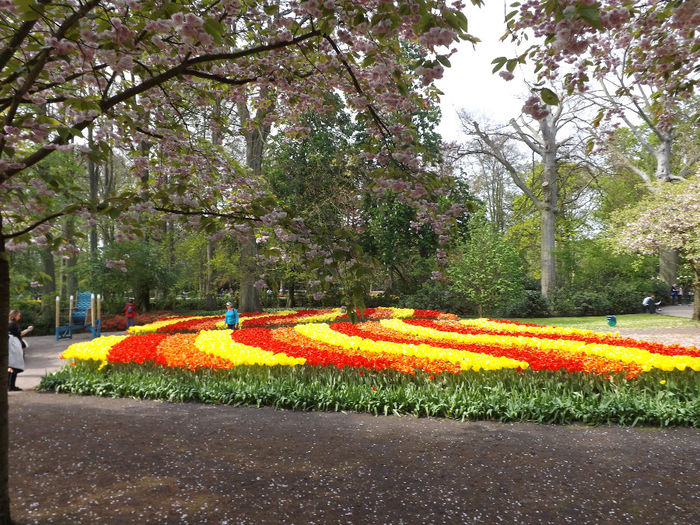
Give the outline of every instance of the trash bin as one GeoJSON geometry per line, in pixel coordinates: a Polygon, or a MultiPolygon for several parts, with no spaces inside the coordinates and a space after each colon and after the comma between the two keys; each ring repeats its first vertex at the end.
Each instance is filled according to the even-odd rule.
{"type": "Polygon", "coordinates": [[[606,317],[608,325],[613,328],[616,324],[616,316],[614,315],[607,315],[606,317]]]}

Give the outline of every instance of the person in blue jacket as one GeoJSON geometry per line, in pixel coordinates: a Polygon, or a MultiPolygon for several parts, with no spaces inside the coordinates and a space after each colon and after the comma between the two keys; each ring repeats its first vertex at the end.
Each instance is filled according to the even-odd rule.
{"type": "Polygon", "coordinates": [[[235,330],[239,329],[239,319],[237,310],[233,306],[231,302],[227,302],[226,304],[225,321],[227,328],[235,330]]]}

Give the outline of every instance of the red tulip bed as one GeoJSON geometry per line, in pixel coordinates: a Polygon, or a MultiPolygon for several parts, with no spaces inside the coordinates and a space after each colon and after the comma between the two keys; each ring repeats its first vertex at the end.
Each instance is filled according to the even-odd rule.
{"type": "Polygon", "coordinates": [[[526,420],[565,423],[574,422],[700,426],[700,348],[637,341],[612,334],[485,319],[459,320],[456,316],[429,310],[381,308],[365,310],[354,325],[341,309],[286,311],[240,315],[241,330],[231,331],[223,328],[223,316],[164,316],[150,323],[130,328],[128,335],[110,335],[70,346],[62,355],[70,365],[42,380],[42,388],[77,393],[213,403],[262,405],[309,410],[354,410],[382,414],[407,414],[472,419],[526,420]]]}

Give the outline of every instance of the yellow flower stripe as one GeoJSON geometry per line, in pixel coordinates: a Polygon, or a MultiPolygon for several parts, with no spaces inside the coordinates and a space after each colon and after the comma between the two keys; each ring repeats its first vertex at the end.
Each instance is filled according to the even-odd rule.
{"type": "MultiPolygon", "coordinates": [[[[545,334],[562,335],[585,336],[593,336],[598,334],[592,330],[582,329],[567,328],[548,326],[525,326],[506,323],[481,318],[479,319],[467,319],[459,321],[463,325],[492,330],[504,331],[521,334],[545,334]]],[[[619,336],[619,332],[612,333],[608,332],[603,335],[612,336],[619,336]]]]}
{"type": "Polygon", "coordinates": [[[700,372],[700,358],[685,355],[667,356],[650,352],[646,350],[603,344],[586,343],[581,341],[540,339],[536,337],[516,336],[501,336],[482,334],[473,335],[442,331],[430,328],[407,324],[400,320],[381,320],[381,326],[403,333],[425,338],[458,342],[468,344],[483,344],[504,347],[530,347],[542,350],[556,350],[571,353],[581,353],[599,356],[625,363],[634,363],[638,365],[646,372],[654,368],[666,371],[691,369],[700,372]]]}
{"type": "Polygon", "coordinates": [[[378,307],[377,310],[391,310],[391,318],[409,318],[413,316],[415,311],[414,309],[401,308],[387,307],[389,308],[382,307],[378,307]]]}
{"type": "Polygon", "coordinates": [[[295,330],[302,335],[313,340],[333,345],[347,349],[357,349],[368,352],[381,352],[425,358],[435,360],[442,360],[453,363],[460,363],[460,367],[465,370],[472,369],[476,371],[482,370],[499,370],[505,368],[528,368],[529,364],[525,362],[503,357],[497,357],[462,350],[439,348],[424,344],[417,345],[378,341],[342,334],[333,330],[327,324],[306,324],[294,326],[295,330]]]}
{"type": "Polygon", "coordinates": [[[232,362],[235,366],[248,365],[283,366],[292,366],[305,364],[306,360],[302,358],[293,358],[281,353],[276,354],[269,351],[235,342],[231,338],[232,330],[210,330],[201,331],[195,340],[195,346],[201,351],[232,362]]]}
{"type": "Polygon", "coordinates": [[[128,333],[133,334],[139,334],[157,332],[160,328],[185,321],[208,318],[214,318],[220,316],[194,316],[190,317],[185,317],[169,319],[158,321],[144,325],[132,326],[128,329],[128,333]]]}
{"type": "Polygon", "coordinates": [[[108,353],[112,347],[127,337],[126,335],[121,335],[117,336],[105,336],[96,338],[90,341],[71,344],[60,356],[63,359],[93,360],[106,362],[108,353]]]}
{"type": "MultiPolygon", "coordinates": [[[[257,316],[239,317],[239,325],[241,325],[248,320],[263,318],[268,317],[282,316],[291,315],[297,312],[293,310],[288,310],[286,311],[280,311],[272,313],[256,315],[257,316]]],[[[223,329],[224,325],[224,321],[222,321],[221,326],[223,329]]],[[[217,328],[219,327],[219,323],[217,323],[217,328]]]]}
{"type": "Polygon", "coordinates": [[[302,317],[295,320],[298,323],[311,323],[331,321],[345,314],[339,309],[341,308],[336,308],[327,313],[311,315],[307,317],[302,317]]]}

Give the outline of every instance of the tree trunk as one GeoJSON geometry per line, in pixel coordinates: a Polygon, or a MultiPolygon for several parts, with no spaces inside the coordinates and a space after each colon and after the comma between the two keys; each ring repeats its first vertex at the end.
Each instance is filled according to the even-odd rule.
{"type": "MultiPolygon", "coordinates": [[[[265,141],[270,130],[270,124],[262,124],[265,114],[261,109],[252,120],[245,100],[238,103],[238,108],[241,125],[245,130],[243,134],[246,141],[246,163],[254,175],[262,175],[262,157],[265,141]],[[253,121],[255,124],[251,130],[250,126],[253,121]]],[[[239,306],[239,312],[243,313],[260,311],[261,307],[257,291],[253,286],[259,273],[256,260],[257,252],[256,233],[252,233],[242,241],[240,263],[242,273],[239,306]]]]}
{"type": "Polygon", "coordinates": [[[554,290],[556,286],[556,269],[554,256],[556,233],[556,216],[558,212],[559,186],[559,180],[555,121],[550,121],[550,116],[540,121],[540,126],[543,142],[543,152],[542,156],[543,164],[542,199],[539,207],[541,216],[541,292],[544,297],[548,297],[554,290]]]}
{"type": "Polygon", "coordinates": [[[700,264],[698,264],[693,266],[695,276],[695,280],[693,284],[694,295],[693,300],[693,314],[692,319],[696,321],[700,321],[700,264]]]}
{"type": "Polygon", "coordinates": [[[291,280],[288,287],[287,294],[286,307],[290,308],[296,306],[295,301],[295,284],[293,280],[291,280]]]}
{"type": "Polygon", "coordinates": [[[542,209],[541,214],[541,292],[544,297],[548,297],[555,288],[556,284],[556,275],[554,254],[555,244],[555,213],[550,209],[542,209]]]}
{"type": "MultiPolygon", "coordinates": [[[[216,307],[216,291],[213,284],[214,274],[212,266],[215,248],[214,242],[211,238],[207,240],[207,264],[205,270],[205,308],[208,310],[214,310],[216,307]]],[[[220,126],[221,104],[221,100],[217,97],[214,102],[213,112],[212,116],[213,120],[212,144],[220,147],[223,141],[223,136],[220,126]]]]}
{"type": "Polygon", "coordinates": [[[239,303],[238,313],[258,312],[261,311],[260,303],[257,290],[254,285],[256,279],[257,271],[256,254],[257,256],[257,244],[254,234],[247,237],[242,241],[241,246],[240,267],[241,265],[241,279],[239,303]]]}
{"type": "Polygon", "coordinates": [[[55,317],[56,276],[54,257],[49,246],[40,250],[40,254],[42,265],[42,272],[50,278],[43,283],[42,292],[41,317],[42,323],[49,325],[51,324],[51,319],[55,317]]]}
{"type": "Polygon", "coordinates": [[[212,240],[207,240],[207,262],[205,270],[205,288],[204,292],[205,298],[205,309],[210,310],[214,310],[216,307],[216,301],[215,292],[212,281],[213,279],[212,262],[214,249],[212,240]]]}
{"type": "Polygon", "coordinates": [[[660,278],[669,286],[676,284],[678,268],[680,264],[680,257],[678,251],[674,250],[661,250],[659,264],[660,262],[659,274],[660,278]]]}
{"type": "Polygon", "coordinates": [[[144,312],[150,310],[150,287],[145,284],[135,286],[134,294],[135,304],[137,308],[140,312],[144,312]]]}
{"type": "MultiPolygon", "coordinates": [[[[67,294],[77,296],[78,281],[76,273],[77,259],[78,259],[77,254],[72,254],[66,261],[65,269],[67,294]]],[[[64,230],[64,235],[67,245],[75,245],[75,216],[70,215],[66,218],[64,230]]]]}
{"type": "MultiPolygon", "coordinates": [[[[98,182],[99,172],[93,160],[88,157],[88,168],[89,186],[90,198],[93,202],[97,200],[98,192],[98,182]]],[[[95,257],[98,245],[97,230],[97,224],[90,225],[89,238],[90,255],[95,257]]],[[[88,131],[88,138],[90,146],[92,146],[92,125],[88,131]]]]}
{"type": "Polygon", "coordinates": [[[9,458],[8,454],[9,440],[8,395],[8,376],[6,372],[8,365],[8,324],[3,321],[9,318],[9,299],[10,287],[9,264],[9,255],[5,250],[5,239],[2,235],[2,216],[0,215],[0,351],[0,452],[1,456],[0,463],[0,525],[10,524],[9,473],[9,458]]]}

